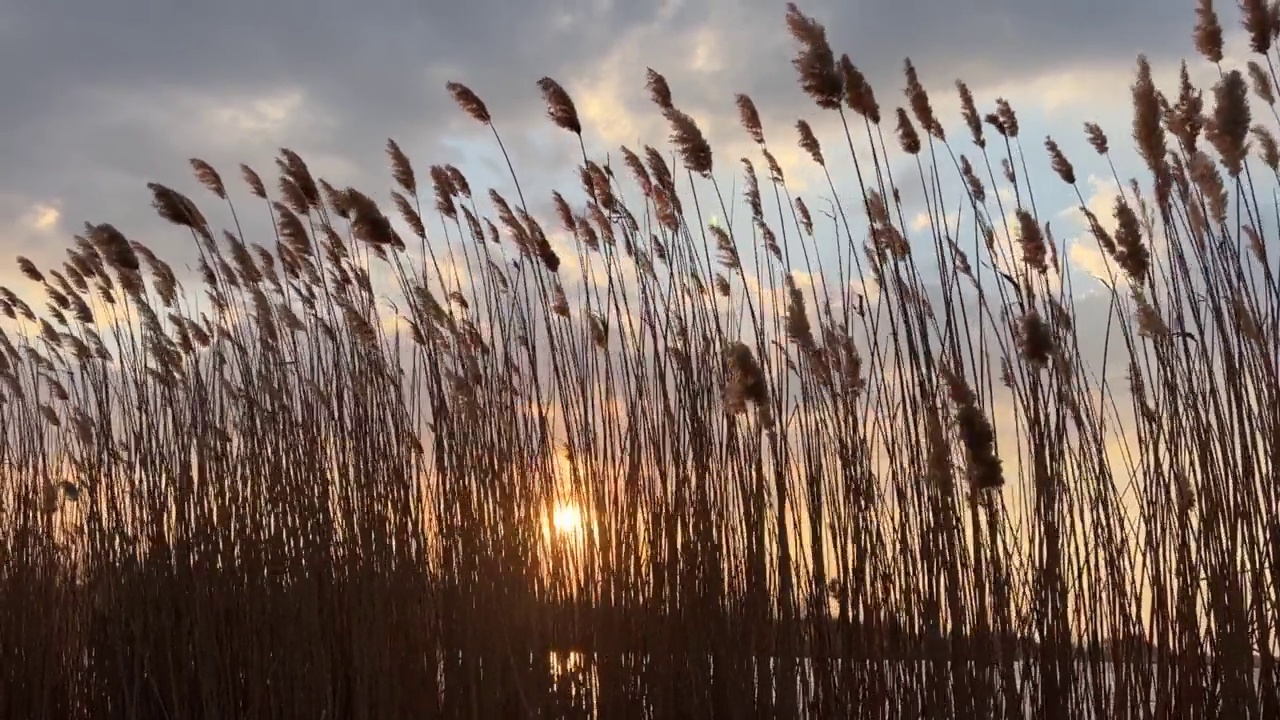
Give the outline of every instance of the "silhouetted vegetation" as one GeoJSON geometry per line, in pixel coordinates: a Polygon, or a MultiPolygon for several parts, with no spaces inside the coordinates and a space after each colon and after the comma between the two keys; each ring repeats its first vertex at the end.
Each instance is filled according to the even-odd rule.
{"type": "MultiPolygon", "coordinates": [[[[452,165],[416,167],[391,141],[392,204],[313,176],[299,155],[282,150],[274,184],[242,166],[245,199],[208,163],[191,161],[211,203],[153,183],[154,207],[199,249],[199,288],[186,288],[166,261],[110,224],[88,224],[56,270],[18,261],[43,298],[4,289],[0,308],[11,320],[0,339],[0,715],[13,718],[806,717],[1280,717],[1276,599],[1280,598],[1280,293],[1276,281],[1275,48],[1280,12],[1244,2],[1254,58],[1244,72],[1222,66],[1222,30],[1203,1],[1194,40],[1222,77],[1203,98],[1185,69],[1176,93],[1160,93],[1143,58],[1134,84],[1132,137],[1150,174],[1128,183],[1115,173],[1104,128],[1086,124],[1095,164],[1115,178],[1111,217],[1091,213],[1073,165],[1052,139],[1028,145],[1009,102],[982,114],[965,84],[957,83],[969,139],[949,137],[910,61],[905,108],[882,107],[854,63],[830,49],[822,25],[789,7],[796,71],[817,112],[794,128],[763,127],[750,97],[735,100],[758,155],[734,165],[738,190],[667,80],[650,69],[647,87],[670,127],[673,156],[656,147],[599,151],[560,84],[540,81],[550,118],[582,154],[574,192],[519,186],[480,190],[452,165]],[[1082,316],[1073,286],[1083,278],[1037,211],[1027,170],[1046,162],[1076,194],[1100,255],[1107,312],[1082,316]],[[793,194],[772,151],[793,130],[829,185],[821,207],[793,194]],[[275,237],[244,237],[239,218],[250,205],[271,216],[275,237]],[[901,196],[915,182],[926,222],[912,223],[901,196]],[[858,184],[837,189],[827,164],[847,163],[858,184]],[[557,508],[580,508],[580,518],[557,521],[557,508]]],[[[447,87],[463,111],[501,136],[482,99],[463,85],[447,87]]]]}

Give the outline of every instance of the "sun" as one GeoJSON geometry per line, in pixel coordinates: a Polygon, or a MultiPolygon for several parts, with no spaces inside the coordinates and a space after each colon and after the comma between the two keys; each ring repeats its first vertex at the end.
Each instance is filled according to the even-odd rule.
{"type": "Polygon", "coordinates": [[[552,524],[555,530],[561,534],[572,534],[577,532],[581,528],[582,522],[581,510],[576,505],[568,504],[557,505],[554,511],[552,520],[552,524]]]}

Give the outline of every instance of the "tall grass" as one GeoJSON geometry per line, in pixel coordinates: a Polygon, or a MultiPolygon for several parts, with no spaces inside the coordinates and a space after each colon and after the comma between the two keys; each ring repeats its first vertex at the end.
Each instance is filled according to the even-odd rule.
{"type": "MultiPolygon", "coordinates": [[[[648,90],[671,129],[671,148],[622,149],[620,166],[603,164],[566,91],[550,77],[539,82],[551,119],[583,154],[572,193],[519,186],[480,191],[454,166],[417,167],[390,141],[394,212],[359,191],[316,179],[298,154],[281,151],[275,192],[248,166],[239,171],[251,197],[240,200],[211,165],[191,160],[222,221],[176,190],[152,183],[156,211],[190,237],[199,253],[199,289],[185,288],[165,261],[109,224],[87,225],[57,270],[19,262],[47,305],[38,313],[26,291],[3,291],[0,535],[0,715],[17,718],[778,717],[1280,717],[1276,602],[1280,599],[1280,290],[1275,279],[1277,150],[1276,14],[1261,3],[1243,3],[1254,57],[1245,72],[1222,67],[1222,31],[1210,4],[1202,1],[1194,40],[1222,77],[1204,98],[1185,72],[1177,95],[1160,93],[1139,59],[1131,136],[1150,174],[1128,183],[1116,174],[1103,128],[1085,125],[1098,164],[1115,179],[1112,218],[1092,214],[1072,164],[1052,139],[1027,147],[1013,107],[999,99],[985,116],[958,82],[967,140],[949,137],[910,61],[904,108],[884,108],[849,57],[836,57],[820,24],[789,6],[797,75],[817,112],[794,129],[827,184],[829,211],[813,212],[790,188],[773,153],[785,130],[764,126],[750,97],[735,100],[758,155],[727,172],[662,75],[649,71],[648,90]],[[1073,285],[1083,279],[1038,213],[1027,170],[1047,165],[1075,192],[1105,264],[1105,313],[1083,314],[1073,285]],[[245,238],[238,219],[247,202],[272,217],[275,237],[245,238]],[[912,230],[903,192],[922,197],[926,222],[912,230]],[[857,179],[837,189],[827,164],[857,179]]],[[[447,87],[463,111],[501,136],[483,101],[464,85],[447,87]]]]}

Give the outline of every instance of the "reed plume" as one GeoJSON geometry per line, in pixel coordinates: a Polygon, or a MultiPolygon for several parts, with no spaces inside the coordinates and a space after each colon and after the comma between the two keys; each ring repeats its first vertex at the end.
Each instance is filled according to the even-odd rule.
{"type": "Polygon", "coordinates": [[[1247,139],[1252,118],[1248,104],[1248,86],[1239,70],[1231,70],[1214,86],[1215,104],[1212,121],[1206,128],[1206,137],[1217,151],[1232,178],[1236,177],[1243,171],[1243,163],[1248,154],[1247,139]]]}
{"type": "Polygon", "coordinates": [[[688,169],[705,177],[710,177],[713,167],[713,157],[711,148],[695,121],[688,115],[672,107],[663,112],[671,127],[670,139],[688,169]]]}
{"type": "Polygon", "coordinates": [[[547,115],[557,126],[579,136],[582,134],[582,127],[574,103],[562,86],[550,77],[544,77],[537,82],[547,108],[547,115]]]}
{"type": "Polygon", "coordinates": [[[797,120],[796,127],[799,137],[799,144],[802,149],[809,154],[816,164],[823,166],[825,165],[820,145],[809,124],[803,120],[797,120]]]}
{"type": "Polygon", "coordinates": [[[671,91],[665,77],[651,68],[646,68],[646,86],[650,93],[651,100],[663,111],[674,109],[671,91]]]}
{"type": "Polygon", "coordinates": [[[839,64],[840,75],[844,90],[844,99],[848,107],[872,123],[879,125],[881,118],[880,109],[872,87],[861,72],[852,62],[847,54],[840,57],[839,64]]]}
{"type": "Polygon", "coordinates": [[[492,125],[492,119],[486,106],[480,98],[468,87],[460,83],[450,81],[446,84],[446,88],[458,106],[476,121],[486,125],[492,125]]]}
{"type": "Polygon", "coordinates": [[[802,88],[815,102],[819,107],[826,109],[839,109],[844,98],[844,90],[833,52],[827,40],[825,28],[799,10],[795,3],[791,2],[787,4],[786,21],[791,36],[802,45],[792,62],[799,75],[802,88]]]}
{"type": "Polygon", "coordinates": [[[1199,0],[1195,11],[1196,19],[1193,36],[1196,49],[1210,62],[1216,64],[1221,63],[1223,59],[1223,31],[1213,6],[1213,0],[1199,0]]]}
{"type": "Polygon", "coordinates": [[[761,146],[765,143],[760,116],[754,103],[750,97],[744,94],[737,94],[735,98],[739,114],[740,122],[754,141],[761,146]]]}
{"type": "Polygon", "coordinates": [[[904,71],[907,82],[905,93],[912,111],[921,128],[928,134],[940,141],[946,142],[944,129],[934,114],[927,92],[919,80],[917,72],[909,58],[904,61],[904,71]]]}

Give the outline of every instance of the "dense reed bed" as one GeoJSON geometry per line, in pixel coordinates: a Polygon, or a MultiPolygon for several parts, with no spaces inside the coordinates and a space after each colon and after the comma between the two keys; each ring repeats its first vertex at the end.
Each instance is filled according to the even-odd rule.
{"type": "MultiPolygon", "coordinates": [[[[245,166],[234,184],[199,159],[191,162],[208,203],[153,183],[155,209],[198,247],[200,275],[185,286],[166,262],[110,224],[86,225],[57,269],[18,261],[32,285],[3,291],[0,535],[0,715],[13,718],[860,717],[1280,717],[1277,610],[1280,593],[1280,292],[1276,278],[1276,48],[1280,11],[1244,2],[1253,58],[1243,70],[1222,67],[1222,30],[1208,1],[1200,3],[1195,46],[1222,74],[1206,95],[1185,81],[1163,94],[1139,59],[1130,135],[1150,173],[1130,182],[1115,173],[1104,128],[1084,125],[1097,157],[1066,159],[1053,140],[1028,142],[1007,101],[984,114],[959,82],[967,139],[949,136],[909,61],[904,108],[883,106],[849,57],[835,57],[820,23],[788,7],[799,82],[815,104],[793,128],[763,127],[750,97],[735,100],[758,155],[724,167],[662,76],[649,70],[648,90],[671,129],[671,154],[659,146],[599,151],[560,84],[540,81],[550,119],[582,154],[577,186],[560,192],[531,187],[473,188],[455,166],[415,167],[393,141],[386,146],[396,187],[387,204],[313,176],[299,155],[282,150],[275,186],[245,166]],[[1075,191],[1105,264],[1103,313],[1082,314],[1074,288],[1083,279],[1038,213],[1026,168],[1050,166],[1075,191]],[[771,152],[795,134],[821,171],[838,165],[858,183],[797,197],[771,152]],[[1111,217],[1090,213],[1072,163],[1100,168],[1115,181],[1111,217]],[[270,214],[275,237],[244,237],[239,221],[248,211],[270,214]],[[906,191],[921,199],[926,223],[909,223],[906,191]]],[[[481,99],[463,84],[447,87],[463,112],[502,136],[481,99]]]]}

